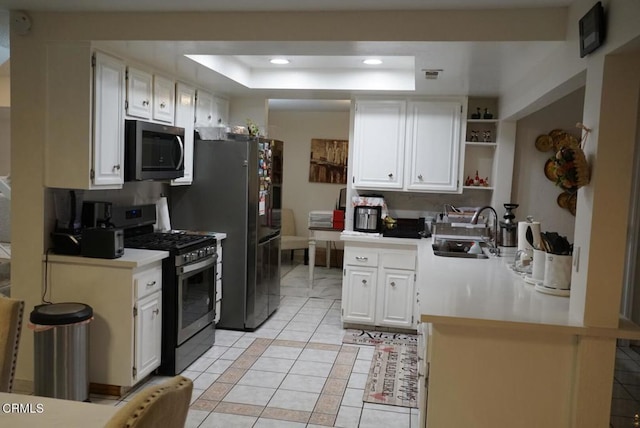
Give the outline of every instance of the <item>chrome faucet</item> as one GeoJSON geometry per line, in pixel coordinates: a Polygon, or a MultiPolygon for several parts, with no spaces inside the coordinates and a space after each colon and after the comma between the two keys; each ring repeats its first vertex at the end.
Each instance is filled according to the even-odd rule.
{"type": "Polygon", "coordinates": [[[477,209],[473,215],[470,221],[471,224],[477,224],[479,216],[485,209],[490,209],[494,215],[493,236],[494,234],[493,241],[486,242],[490,245],[489,251],[496,256],[500,256],[500,251],[498,245],[498,217],[497,213],[493,207],[489,206],[484,206],[477,209]]]}

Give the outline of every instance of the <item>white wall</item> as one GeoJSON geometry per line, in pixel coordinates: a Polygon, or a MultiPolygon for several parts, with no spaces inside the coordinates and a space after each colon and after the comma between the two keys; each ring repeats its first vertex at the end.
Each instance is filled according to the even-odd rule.
{"type": "Polygon", "coordinates": [[[542,231],[553,231],[565,236],[573,243],[575,218],[568,210],[561,208],[557,205],[556,198],[563,191],[546,178],[543,171],[546,160],[554,153],[550,152],[541,152],[536,149],[534,144],[536,139],[539,135],[547,134],[554,129],[562,129],[580,138],[580,130],[575,127],[576,122],[581,122],[584,99],[584,87],[561,99],[541,110],[527,116],[517,122],[516,142],[512,191],[512,201],[520,205],[516,211],[518,219],[523,220],[529,215],[533,216],[535,221],[541,221],[542,231]]]}
{"type": "Polygon", "coordinates": [[[267,125],[269,121],[268,114],[268,101],[262,97],[255,98],[243,97],[235,97],[230,100],[229,113],[229,126],[247,126],[247,120],[250,120],[258,126],[262,134],[269,130],[267,125]]]}
{"type": "Polygon", "coordinates": [[[269,114],[269,137],[284,141],[284,162],[283,207],[292,209],[294,213],[297,235],[306,236],[308,213],[313,210],[333,210],[339,195],[339,190],[347,185],[308,182],[311,138],[347,140],[349,135],[349,111],[294,111],[272,110],[269,114]]]}

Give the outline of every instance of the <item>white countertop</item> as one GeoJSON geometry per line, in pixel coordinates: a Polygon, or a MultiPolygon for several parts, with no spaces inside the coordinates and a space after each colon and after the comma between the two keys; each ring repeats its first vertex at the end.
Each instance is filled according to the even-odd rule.
{"type": "Polygon", "coordinates": [[[418,260],[417,287],[420,318],[424,322],[464,326],[475,326],[543,330],[561,333],[634,339],[640,339],[640,327],[622,318],[617,328],[586,327],[581,320],[571,319],[569,315],[570,298],[546,294],[536,291],[533,285],[526,283],[523,276],[513,271],[509,266],[514,260],[514,254],[486,259],[442,257],[433,254],[431,238],[417,239],[393,238],[364,234],[342,233],[341,240],[351,243],[383,247],[400,245],[416,247],[418,260]]]}
{"type": "Polygon", "coordinates": [[[427,240],[423,239],[398,238],[388,237],[384,237],[379,234],[375,234],[360,232],[350,232],[342,232],[339,238],[343,241],[358,242],[369,244],[380,244],[384,245],[388,244],[397,245],[405,245],[417,247],[427,240]]]}
{"type": "Polygon", "coordinates": [[[50,262],[78,264],[112,267],[131,268],[138,268],[169,257],[169,251],[163,251],[125,248],[123,256],[113,259],[94,258],[88,257],[65,255],[51,254],[43,257],[50,262]]]}
{"type": "Polygon", "coordinates": [[[512,257],[491,257],[487,259],[473,259],[442,257],[434,255],[431,245],[431,239],[425,239],[419,253],[419,290],[420,310],[423,315],[442,317],[561,326],[566,327],[582,327],[582,323],[569,319],[569,298],[544,294],[535,290],[533,285],[526,283],[522,276],[511,270],[508,265],[513,261],[512,257]]]}

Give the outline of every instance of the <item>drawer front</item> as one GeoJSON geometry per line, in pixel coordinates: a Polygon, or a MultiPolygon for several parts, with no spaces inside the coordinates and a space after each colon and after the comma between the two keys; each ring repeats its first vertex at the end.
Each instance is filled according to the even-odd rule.
{"type": "Polygon", "coordinates": [[[134,285],[136,292],[135,298],[139,299],[152,293],[162,289],[162,270],[161,265],[135,274],[133,278],[134,280],[134,285]]]}
{"type": "Polygon", "coordinates": [[[376,267],[378,264],[378,253],[374,251],[368,250],[359,249],[347,248],[344,254],[344,264],[348,265],[361,266],[369,266],[376,267]]]}
{"type": "Polygon", "coordinates": [[[400,269],[415,270],[416,262],[416,252],[412,251],[401,251],[396,252],[390,252],[381,254],[382,263],[382,267],[400,269]]]}

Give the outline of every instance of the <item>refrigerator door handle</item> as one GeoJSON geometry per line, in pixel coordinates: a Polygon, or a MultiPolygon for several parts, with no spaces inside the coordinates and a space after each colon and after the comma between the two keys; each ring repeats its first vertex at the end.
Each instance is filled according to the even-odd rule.
{"type": "Polygon", "coordinates": [[[180,158],[177,165],[176,170],[177,170],[181,169],[184,159],[184,145],[180,136],[176,136],[176,138],[179,144],[180,150],[180,158]]]}

